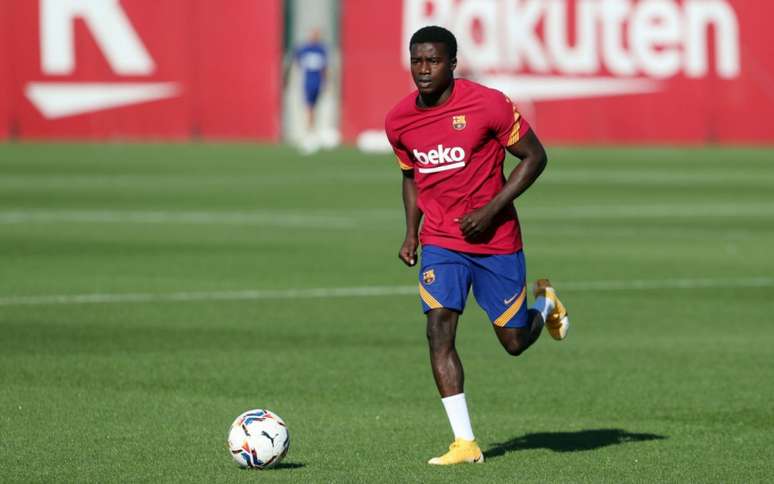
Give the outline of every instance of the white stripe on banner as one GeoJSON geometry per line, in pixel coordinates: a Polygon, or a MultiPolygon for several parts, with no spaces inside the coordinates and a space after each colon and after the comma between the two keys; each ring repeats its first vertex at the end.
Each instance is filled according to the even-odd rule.
{"type": "MultiPolygon", "coordinates": [[[[180,292],[163,294],[143,293],[118,293],[0,297],[0,306],[38,305],[82,304],[169,302],[219,301],[236,300],[265,300],[364,297],[417,295],[417,285],[408,286],[377,286],[268,290],[219,291],[205,292],[180,292]]],[[[629,291],[675,289],[683,290],[713,288],[757,288],[774,286],[774,277],[755,277],[739,279],[708,278],[684,279],[568,282],[560,282],[556,285],[559,291],[629,291]]]]}

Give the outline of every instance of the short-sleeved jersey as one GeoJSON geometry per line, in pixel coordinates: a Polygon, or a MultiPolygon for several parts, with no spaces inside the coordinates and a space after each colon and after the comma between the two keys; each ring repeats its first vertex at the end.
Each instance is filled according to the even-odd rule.
{"type": "Polygon", "coordinates": [[[304,73],[305,84],[313,83],[320,84],[328,62],[326,49],[322,44],[314,42],[305,44],[298,48],[295,53],[295,58],[304,73]]]}
{"type": "Polygon", "coordinates": [[[400,101],[386,116],[385,129],[401,170],[414,170],[414,180],[418,193],[418,206],[424,217],[419,240],[424,245],[435,245],[457,251],[478,254],[503,254],[515,252],[522,248],[521,232],[515,208],[511,205],[496,216],[492,227],[484,237],[474,242],[465,239],[456,219],[489,203],[504,185],[503,163],[506,147],[514,144],[527,133],[530,127],[506,96],[501,92],[464,79],[455,79],[452,94],[442,105],[430,108],[421,108],[416,105],[417,91],[400,101]]]}

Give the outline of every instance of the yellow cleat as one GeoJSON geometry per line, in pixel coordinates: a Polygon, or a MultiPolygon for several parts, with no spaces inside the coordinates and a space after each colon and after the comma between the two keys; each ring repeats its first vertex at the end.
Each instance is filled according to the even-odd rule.
{"type": "Polygon", "coordinates": [[[554,309],[548,316],[545,322],[545,326],[552,338],[556,340],[562,340],[566,337],[570,324],[567,311],[565,307],[558,298],[555,290],[548,279],[540,279],[535,282],[534,291],[535,298],[542,296],[552,301],[554,305],[554,309]]]}
{"type": "Polygon", "coordinates": [[[439,457],[435,457],[429,460],[427,464],[438,465],[448,465],[464,463],[484,463],[484,456],[481,450],[475,440],[471,441],[458,438],[450,445],[448,452],[439,457]]]}

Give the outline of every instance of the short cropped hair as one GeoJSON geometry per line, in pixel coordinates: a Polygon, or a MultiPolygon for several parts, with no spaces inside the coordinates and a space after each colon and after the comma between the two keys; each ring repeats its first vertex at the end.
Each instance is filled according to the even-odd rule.
{"type": "Polygon", "coordinates": [[[456,58],[457,52],[457,42],[455,36],[448,30],[439,26],[427,26],[421,28],[414,33],[411,38],[409,44],[409,50],[414,44],[425,43],[441,43],[445,45],[450,59],[456,58]]]}

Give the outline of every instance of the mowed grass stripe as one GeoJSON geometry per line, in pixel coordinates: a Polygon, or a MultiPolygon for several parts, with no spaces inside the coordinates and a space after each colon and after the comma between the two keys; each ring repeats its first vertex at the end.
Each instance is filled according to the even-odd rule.
{"type": "MultiPolygon", "coordinates": [[[[246,211],[144,211],[122,210],[54,210],[44,209],[0,211],[0,224],[45,223],[53,222],[74,223],[183,224],[242,225],[240,224],[316,228],[327,227],[350,228],[362,221],[387,220],[400,220],[403,216],[400,208],[390,209],[356,210],[350,211],[345,210],[318,212],[284,210],[246,211]]],[[[642,204],[605,206],[599,205],[578,205],[570,207],[551,207],[529,206],[520,211],[520,217],[526,220],[603,219],[657,218],[738,217],[774,217],[774,203],[706,203],[700,201],[693,203],[684,203],[677,206],[670,204],[642,204]]]]}
{"type": "Polygon", "coordinates": [[[240,212],[144,211],[109,211],[75,210],[62,211],[38,210],[34,211],[12,211],[0,212],[0,224],[37,223],[59,222],[64,223],[121,223],[139,224],[232,225],[255,225],[318,229],[330,227],[337,228],[351,228],[355,222],[350,219],[329,215],[305,215],[301,213],[267,212],[254,212],[250,213],[240,212]]]}
{"type": "Polygon", "coordinates": [[[487,455],[485,465],[435,469],[425,462],[444,450],[452,437],[428,364],[424,322],[414,284],[416,268],[406,269],[395,257],[404,235],[399,172],[391,156],[369,156],[348,148],[302,157],[290,148],[249,144],[98,145],[9,143],[0,147],[0,213],[18,216],[0,226],[0,299],[71,297],[239,295],[264,299],[43,303],[0,305],[0,480],[12,482],[201,482],[515,482],[774,482],[770,459],[774,397],[769,294],[774,292],[774,233],[773,150],[549,148],[550,167],[519,201],[530,278],[550,274],[577,324],[568,340],[558,345],[545,335],[526,354],[514,359],[503,350],[473,300],[459,325],[457,342],[466,370],[465,388],[477,437],[487,455]],[[239,412],[256,407],[268,407],[286,418],[292,441],[286,467],[257,474],[237,469],[224,446],[226,427],[239,412]],[[46,463],[30,464],[30,449],[46,463]],[[376,287],[398,294],[369,295],[376,287]]]}
{"type": "MultiPolygon", "coordinates": [[[[268,290],[216,291],[208,292],[178,292],[166,294],[145,293],[53,295],[11,297],[0,298],[0,306],[67,304],[140,303],[153,302],[185,302],[231,300],[300,299],[354,297],[369,297],[417,295],[417,288],[414,284],[410,286],[378,286],[268,290]]],[[[678,289],[746,288],[774,287],[774,277],[754,277],[743,279],[715,279],[709,278],[652,280],[560,282],[555,285],[563,291],[626,291],[678,289]]]]}
{"type": "MultiPolygon", "coordinates": [[[[609,169],[604,171],[583,169],[585,170],[568,170],[558,173],[548,172],[540,183],[563,184],[590,183],[595,184],[656,185],[686,185],[742,183],[753,185],[767,185],[774,182],[774,173],[762,170],[755,170],[733,173],[715,170],[701,171],[670,172],[668,176],[648,170],[609,169]]],[[[121,188],[139,187],[144,188],[157,186],[161,188],[179,185],[187,185],[191,182],[176,175],[93,175],[42,174],[38,175],[6,175],[0,179],[0,186],[5,188],[56,189],[66,190],[102,187],[121,188]]],[[[293,184],[298,181],[297,177],[290,175],[265,175],[258,178],[246,178],[234,175],[230,176],[219,175],[196,180],[196,185],[202,187],[227,186],[274,185],[280,183],[293,184]]],[[[395,177],[393,171],[377,170],[355,170],[345,173],[327,173],[328,180],[365,182],[380,181],[393,181],[395,177]]]]}

